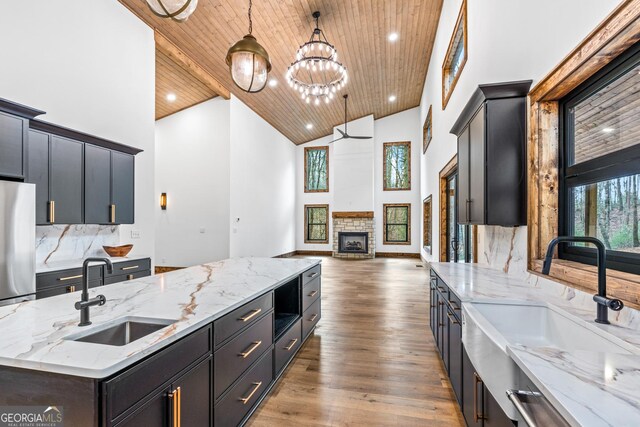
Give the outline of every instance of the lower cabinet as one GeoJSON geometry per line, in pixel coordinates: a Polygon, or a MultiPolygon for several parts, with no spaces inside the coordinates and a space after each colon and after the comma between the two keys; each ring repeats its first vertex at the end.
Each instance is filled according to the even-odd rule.
{"type": "Polygon", "coordinates": [[[302,321],[299,319],[275,344],[275,371],[277,375],[282,371],[297,352],[301,346],[302,342],[302,321]]]}

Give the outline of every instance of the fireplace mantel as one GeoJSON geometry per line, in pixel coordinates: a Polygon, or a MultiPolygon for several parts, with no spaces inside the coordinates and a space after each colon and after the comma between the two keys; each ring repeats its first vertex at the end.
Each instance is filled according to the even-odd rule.
{"type": "Polygon", "coordinates": [[[370,219],[374,218],[374,211],[337,211],[339,212],[334,211],[332,214],[332,218],[349,218],[370,219]]]}

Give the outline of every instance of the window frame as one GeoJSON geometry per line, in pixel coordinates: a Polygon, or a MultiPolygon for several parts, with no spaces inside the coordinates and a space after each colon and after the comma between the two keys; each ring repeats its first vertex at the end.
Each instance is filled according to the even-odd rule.
{"type": "Polygon", "coordinates": [[[329,166],[329,146],[316,146],[312,147],[304,147],[304,193],[322,193],[329,192],[330,185],[329,172],[330,171],[329,166]],[[316,190],[309,189],[308,174],[308,151],[315,151],[318,150],[325,150],[326,168],[326,189],[316,190]]]}
{"type": "Polygon", "coordinates": [[[383,204],[383,245],[411,245],[411,203],[392,203],[390,204],[383,204]],[[387,221],[387,208],[396,208],[403,207],[407,208],[407,224],[389,223],[387,221]],[[387,239],[387,229],[389,225],[405,225],[407,230],[406,233],[407,237],[407,241],[391,241],[387,239]]]}
{"type": "Polygon", "coordinates": [[[423,127],[423,154],[425,154],[428,148],[433,137],[433,133],[432,110],[432,105],[430,105],[423,127]]]}
{"type": "Polygon", "coordinates": [[[467,25],[467,1],[463,0],[452,34],[444,59],[442,67],[442,109],[445,110],[447,105],[454,90],[465,66],[468,58],[468,45],[467,40],[468,36],[467,25]],[[464,54],[462,61],[447,90],[446,82],[451,74],[451,70],[455,43],[459,36],[460,29],[462,32],[462,39],[464,54]]]}
{"type": "MultiPolygon", "coordinates": [[[[582,186],[615,179],[632,174],[640,174],[640,144],[623,149],[570,166],[574,149],[573,126],[570,122],[569,109],[589,97],[628,72],[640,63],[640,42],[634,46],[573,90],[560,100],[558,109],[559,123],[558,180],[558,235],[572,235],[572,219],[570,214],[572,210],[571,189],[582,186]]],[[[640,255],[622,251],[607,250],[607,268],[640,275],[640,255]]],[[[567,244],[558,246],[558,258],[590,265],[596,265],[596,249],[591,247],[582,247],[567,244]]]]}
{"type": "Polygon", "coordinates": [[[329,204],[304,204],[304,243],[309,244],[325,244],[329,243],[329,204]],[[316,223],[310,224],[308,212],[309,212],[309,208],[324,208],[326,211],[326,218],[324,224],[320,223],[316,223]],[[326,239],[321,240],[309,239],[309,233],[310,225],[325,225],[325,233],[326,239]]]}
{"type": "Polygon", "coordinates": [[[411,141],[400,141],[398,142],[387,142],[383,143],[383,154],[382,158],[383,164],[383,191],[411,191],[411,174],[412,170],[411,165],[411,159],[412,155],[411,148],[411,141]],[[387,152],[388,148],[395,146],[407,146],[408,159],[407,168],[407,173],[408,177],[407,182],[407,187],[388,187],[386,179],[387,173],[387,152]]]}

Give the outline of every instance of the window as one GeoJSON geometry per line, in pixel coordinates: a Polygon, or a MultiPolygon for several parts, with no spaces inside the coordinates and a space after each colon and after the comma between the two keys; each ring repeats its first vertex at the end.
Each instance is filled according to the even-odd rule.
{"type": "Polygon", "coordinates": [[[447,50],[442,68],[442,108],[445,109],[467,60],[467,28],[466,5],[466,0],[463,0],[462,6],[457,19],[454,31],[447,50]]]}
{"type": "Polygon", "coordinates": [[[430,194],[423,202],[423,246],[428,253],[431,253],[432,239],[432,197],[430,194]]]}
{"type": "Polygon", "coordinates": [[[305,205],[305,243],[315,243],[319,244],[324,243],[328,243],[328,221],[329,205],[305,205]]]}
{"type": "Polygon", "coordinates": [[[304,154],[305,192],[329,192],[329,154],[328,147],[324,146],[325,147],[305,147],[304,154]]]}
{"type": "Polygon", "coordinates": [[[430,105],[426,119],[423,128],[423,155],[427,150],[432,138],[432,106],[430,105]]]}
{"type": "Polygon", "coordinates": [[[384,230],[383,243],[389,245],[410,244],[410,214],[411,204],[383,204],[384,226],[384,230]]]}
{"type": "MultiPolygon", "coordinates": [[[[560,234],[596,237],[604,242],[607,252],[607,267],[633,273],[640,273],[639,193],[640,181],[640,141],[637,136],[640,132],[638,117],[640,113],[640,47],[636,47],[612,63],[561,101],[562,127],[560,177],[560,234]]],[[[573,244],[558,249],[561,258],[595,265],[595,250],[589,245],[573,244]]]]}
{"type": "Polygon", "coordinates": [[[410,176],[411,168],[411,142],[390,142],[384,143],[383,154],[383,188],[385,191],[398,190],[411,190],[410,176]]]}

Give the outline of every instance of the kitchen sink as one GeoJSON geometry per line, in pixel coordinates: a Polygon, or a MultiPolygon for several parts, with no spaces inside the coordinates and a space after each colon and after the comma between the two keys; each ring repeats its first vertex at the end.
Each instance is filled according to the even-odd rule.
{"type": "Polygon", "coordinates": [[[463,304],[463,316],[462,338],[469,357],[477,371],[504,411],[513,419],[518,419],[515,409],[505,394],[507,389],[520,389],[520,369],[508,354],[508,346],[524,346],[532,348],[546,347],[569,351],[586,351],[628,354],[637,353],[637,349],[631,345],[598,329],[598,327],[551,305],[522,302],[506,303],[475,302],[463,304]]]}
{"type": "Polygon", "coordinates": [[[176,322],[175,320],[150,318],[130,317],[124,317],[113,322],[91,330],[85,333],[68,336],[64,339],[79,342],[116,346],[124,346],[170,325],[176,322]]]}

